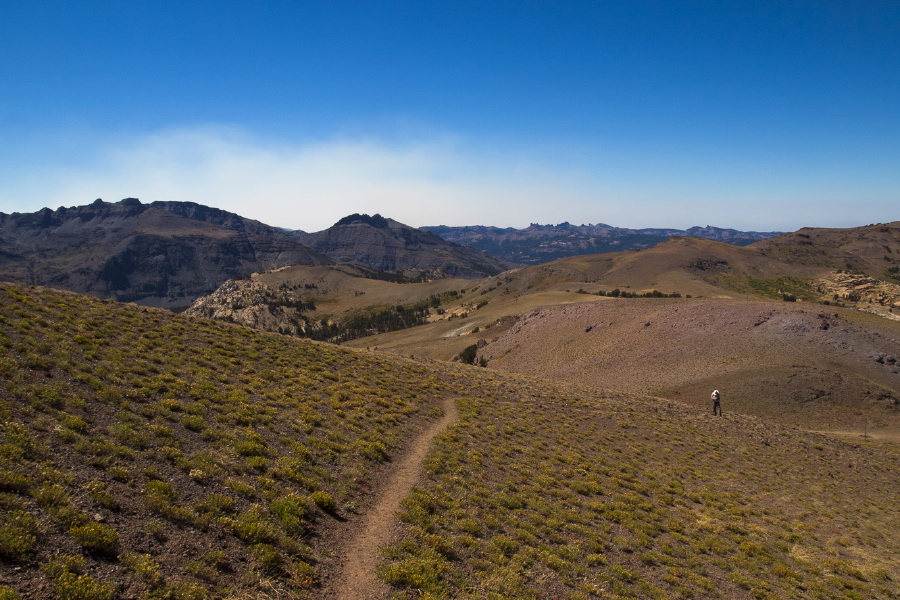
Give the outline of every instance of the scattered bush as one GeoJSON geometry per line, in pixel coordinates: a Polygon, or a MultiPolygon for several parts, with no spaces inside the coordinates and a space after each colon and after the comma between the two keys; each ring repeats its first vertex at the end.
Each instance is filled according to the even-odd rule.
{"type": "Polygon", "coordinates": [[[109,556],[114,556],[118,551],[119,544],[118,539],[119,535],[117,531],[111,527],[102,523],[88,523],[88,524],[71,529],[70,533],[75,540],[88,552],[109,556]]]}
{"type": "Polygon", "coordinates": [[[152,588],[158,587],[163,581],[160,565],[153,560],[150,554],[133,553],[129,553],[122,556],[120,560],[124,567],[136,575],[139,580],[152,588]]]}
{"type": "Polygon", "coordinates": [[[251,558],[265,571],[271,573],[275,573],[279,571],[284,563],[284,558],[278,550],[272,545],[267,543],[253,544],[249,549],[251,558]]]}
{"type": "Polygon", "coordinates": [[[0,600],[21,600],[21,596],[14,590],[4,585],[0,585],[0,600]]]}
{"type": "Polygon", "coordinates": [[[326,512],[331,513],[335,511],[336,507],[336,503],[333,497],[329,494],[323,491],[317,491],[310,494],[309,498],[321,509],[326,512]]]}
{"type": "Polygon", "coordinates": [[[466,347],[459,355],[459,359],[462,363],[471,365],[475,363],[478,347],[474,344],[466,347]]]}
{"type": "Polygon", "coordinates": [[[8,560],[20,562],[29,559],[33,554],[37,540],[37,520],[29,513],[22,510],[14,510],[0,516],[0,556],[8,560]]]}
{"type": "Polygon", "coordinates": [[[50,580],[59,600],[111,600],[115,592],[115,583],[101,581],[83,572],[85,568],[85,561],[81,556],[61,555],[40,566],[50,580]]]}

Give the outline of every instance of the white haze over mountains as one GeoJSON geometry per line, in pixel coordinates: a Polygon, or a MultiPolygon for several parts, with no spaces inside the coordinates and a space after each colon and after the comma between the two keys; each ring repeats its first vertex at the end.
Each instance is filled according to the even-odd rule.
{"type": "Polygon", "coordinates": [[[316,232],[353,213],[378,213],[415,227],[434,225],[487,225],[522,228],[531,223],[602,223],[629,228],[655,227],[682,228],[708,225],[754,231],[793,230],[803,226],[844,227],[900,218],[884,198],[854,199],[851,180],[844,187],[826,177],[811,183],[780,175],[761,187],[754,173],[741,173],[739,169],[711,169],[712,176],[687,162],[663,162],[650,155],[643,163],[617,157],[615,151],[583,153],[579,149],[523,148],[510,141],[484,145],[452,135],[431,135],[398,141],[366,136],[349,136],[299,143],[259,138],[238,129],[217,126],[168,130],[135,138],[106,141],[69,162],[73,166],[15,172],[8,165],[0,183],[0,211],[8,213],[87,204],[99,197],[111,203],[130,196],[144,201],[190,201],[227,210],[275,226],[316,232]]]}

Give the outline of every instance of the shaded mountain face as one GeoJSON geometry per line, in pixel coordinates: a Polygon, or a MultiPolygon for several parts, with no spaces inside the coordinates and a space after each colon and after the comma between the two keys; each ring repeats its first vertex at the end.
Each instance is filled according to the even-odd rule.
{"type": "Polygon", "coordinates": [[[320,264],[328,260],[301,244],[297,233],[287,232],[222,210],[184,202],[155,202],[148,205],[130,197],[117,203],[108,203],[98,200],[87,206],[43,210],[33,213],[0,214],[0,278],[63,289],[147,305],[175,309],[186,308],[199,296],[213,291],[226,280],[273,268],[295,264],[320,264]]]}
{"type": "Polygon", "coordinates": [[[567,222],[557,225],[545,225],[533,224],[524,229],[471,226],[458,227],[432,226],[422,228],[455,243],[479,249],[494,256],[519,264],[534,265],[570,256],[614,252],[649,248],[673,236],[686,236],[709,239],[742,246],[778,235],[778,232],[745,232],[708,226],[704,227],[693,227],[687,230],[671,229],[632,229],[615,227],[605,224],[573,225],[567,222]]]}
{"type": "Polygon", "coordinates": [[[339,263],[354,264],[381,271],[399,272],[411,277],[444,277],[479,278],[497,274],[512,266],[477,249],[452,243],[428,231],[413,228],[376,214],[372,216],[355,214],[342,219],[329,229],[320,232],[300,235],[299,239],[307,246],[339,263]]]}

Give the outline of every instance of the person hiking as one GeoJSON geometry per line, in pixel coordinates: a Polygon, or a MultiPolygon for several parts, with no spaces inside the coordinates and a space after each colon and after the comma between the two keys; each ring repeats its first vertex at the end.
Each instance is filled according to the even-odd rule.
{"type": "Polygon", "coordinates": [[[716,415],[718,410],[718,415],[722,417],[722,411],[720,401],[720,394],[719,390],[714,390],[711,395],[711,399],[713,403],[713,414],[716,415]]]}

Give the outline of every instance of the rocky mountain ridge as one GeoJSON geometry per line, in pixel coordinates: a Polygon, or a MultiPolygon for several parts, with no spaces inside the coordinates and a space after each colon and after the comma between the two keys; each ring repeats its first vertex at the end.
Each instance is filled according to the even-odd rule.
{"type": "Polygon", "coordinates": [[[413,228],[380,215],[353,214],[340,220],[329,229],[315,233],[301,234],[298,239],[315,251],[328,256],[337,263],[356,264],[381,271],[396,272],[415,278],[439,278],[444,277],[479,278],[497,274],[513,266],[480,250],[451,242],[429,231],[413,228]]]}
{"type": "Polygon", "coordinates": [[[175,309],[186,308],[197,297],[215,290],[223,281],[259,271],[292,264],[320,264],[329,260],[298,242],[297,235],[221,210],[187,202],[154,202],[147,205],[132,197],[116,203],[108,203],[99,199],[89,205],[53,210],[46,208],[34,213],[0,214],[0,275],[3,279],[53,287],[152,306],[175,309]]]}
{"type": "Polygon", "coordinates": [[[214,291],[225,281],[286,266],[349,263],[387,273],[400,279],[453,277],[480,278],[504,271],[509,265],[477,250],[448,242],[433,234],[378,216],[350,215],[328,230],[313,234],[276,228],[226,211],[189,202],[154,202],[146,205],[135,198],[128,198],[113,204],[99,199],[89,205],[0,215],[0,279],[45,286],[168,309],[185,310],[196,298],[214,291]]]}
{"type": "Polygon", "coordinates": [[[686,230],[663,228],[631,229],[611,226],[603,223],[576,225],[565,222],[557,225],[543,225],[534,223],[523,229],[476,226],[451,227],[447,226],[430,226],[421,228],[456,243],[473,247],[508,261],[528,265],[538,264],[570,256],[623,251],[649,248],[674,236],[703,238],[742,246],[779,235],[779,232],[747,232],[710,226],[690,228],[686,230]]]}

